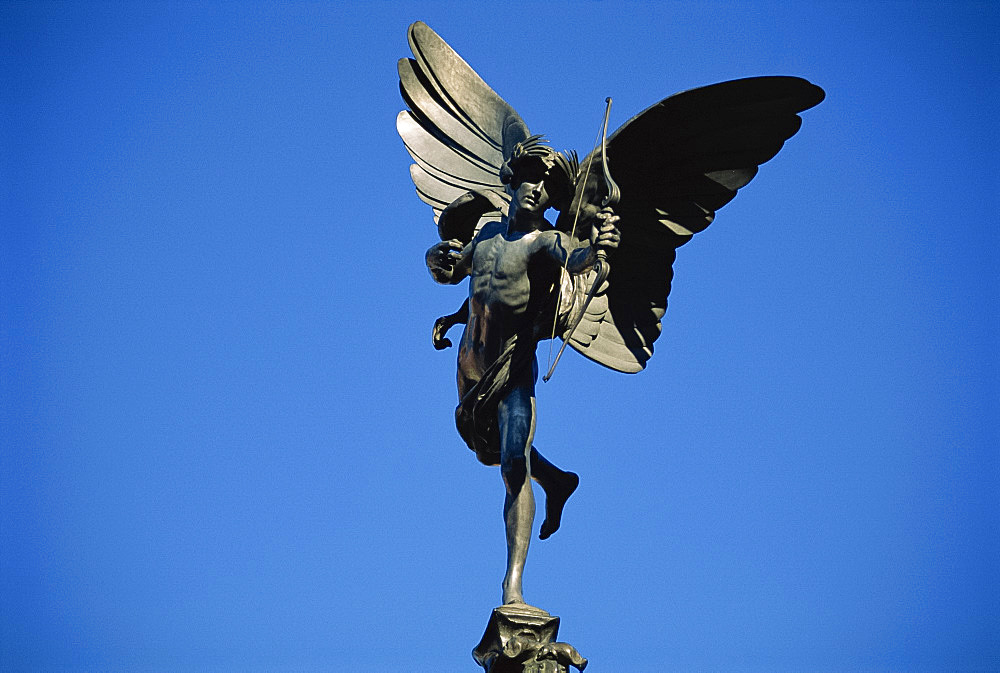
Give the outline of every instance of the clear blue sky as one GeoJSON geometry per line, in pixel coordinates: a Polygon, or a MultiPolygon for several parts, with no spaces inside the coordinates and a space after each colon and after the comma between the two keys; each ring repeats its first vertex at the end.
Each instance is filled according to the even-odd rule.
{"type": "Polygon", "coordinates": [[[475,671],[470,655],[498,598],[504,560],[500,475],[479,465],[454,431],[454,352],[434,352],[428,338],[433,319],[459,305],[464,289],[435,286],[423,266],[423,252],[437,238],[430,210],[415,197],[394,120],[401,106],[395,71],[411,21],[424,20],[454,46],[554,147],[587,150],[599,128],[605,96],[615,97],[612,127],[671,92],[761,73],[800,75],[826,88],[828,100],[804,114],[803,129],[678,257],[674,287],[656,354],[641,375],[614,374],[570,352],[551,383],[540,386],[537,446],[583,479],[556,536],[531,548],[525,582],[527,600],[563,617],[561,633],[602,671],[1000,671],[1000,468],[998,464],[998,105],[1000,11],[994,2],[546,4],[505,12],[480,4],[5,3],[0,9],[0,665],[3,671],[475,671]]]}

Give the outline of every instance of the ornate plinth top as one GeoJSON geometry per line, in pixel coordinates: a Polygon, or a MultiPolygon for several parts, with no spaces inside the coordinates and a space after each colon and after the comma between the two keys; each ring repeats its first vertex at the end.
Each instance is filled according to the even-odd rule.
{"type": "Polygon", "coordinates": [[[568,666],[573,666],[582,671],[588,663],[570,644],[556,642],[560,619],[543,610],[526,604],[511,604],[494,609],[481,641],[473,651],[473,658],[489,673],[566,673],[568,666]]]}

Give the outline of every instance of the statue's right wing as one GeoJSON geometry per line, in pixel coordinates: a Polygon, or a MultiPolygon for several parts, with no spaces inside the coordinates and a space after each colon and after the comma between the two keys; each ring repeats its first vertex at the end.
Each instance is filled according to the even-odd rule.
{"type": "Polygon", "coordinates": [[[442,238],[471,238],[466,229],[476,229],[487,221],[494,221],[507,213],[510,198],[499,178],[500,166],[511,153],[514,144],[529,137],[528,128],[514,109],[492,90],[456,52],[423,22],[416,22],[409,27],[408,38],[414,58],[402,58],[398,64],[401,94],[408,108],[397,116],[397,129],[415,163],[409,169],[419,197],[433,209],[435,222],[439,222],[442,238]],[[451,219],[468,221],[469,213],[473,213],[472,227],[461,227],[464,233],[449,232],[439,218],[452,203],[454,207],[448,214],[462,215],[451,219]]]}

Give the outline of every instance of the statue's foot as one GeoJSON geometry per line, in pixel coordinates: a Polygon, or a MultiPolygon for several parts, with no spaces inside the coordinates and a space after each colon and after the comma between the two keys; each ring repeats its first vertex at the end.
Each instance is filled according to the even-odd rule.
{"type": "Polygon", "coordinates": [[[566,502],[579,485],[579,476],[571,472],[566,472],[564,477],[557,486],[546,492],[546,517],[541,526],[539,536],[541,540],[546,539],[559,529],[563,509],[566,502]]]}
{"type": "Polygon", "coordinates": [[[505,576],[501,585],[502,591],[502,601],[503,605],[518,604],[523,604],[524,602],[519,575],[512,578],[510,572],[505,576]]]}
{"type": "Polygon", "coordinates": [[[507,583],[505,582],[502,587],[502,601],[503,605],[521,604],[525,604],[520,588],[516,588],[508,587],[507,583]]]}

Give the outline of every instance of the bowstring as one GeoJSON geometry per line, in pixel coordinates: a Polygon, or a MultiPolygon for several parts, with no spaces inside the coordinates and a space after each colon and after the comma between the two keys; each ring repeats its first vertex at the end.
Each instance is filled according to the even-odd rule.
{"type": "MultiPolygon", "coordinates": [[[[587,165],[583,173],[584,191],[580,195],[576,208],[570,234],[571,238],[575,238],[575,234],[586,188],[586,183],[589,176],[594,156],[602,140],[603,131],[599,130],[592,150],[587,159],[587,165]]],[[[550,337],[548,345],[547,368],[551,366],[552,356],[552,351],[559,311],[563,275],[568,273],[569,254],[567,253],[562,269],[562,273],[557,281],[558,285],[555,300],[555,304],[554,315],[550,337]]]]}

